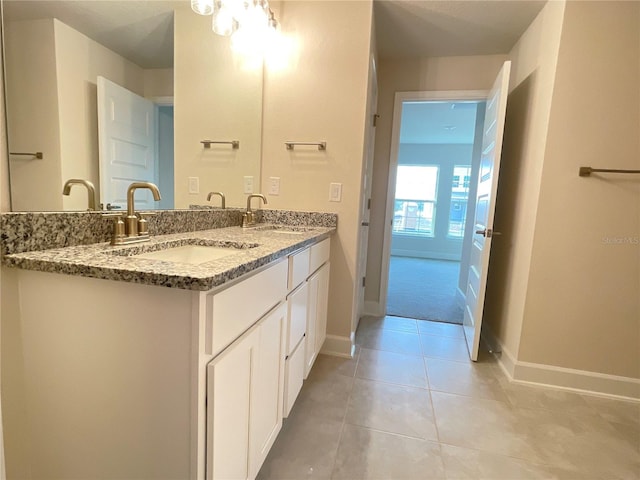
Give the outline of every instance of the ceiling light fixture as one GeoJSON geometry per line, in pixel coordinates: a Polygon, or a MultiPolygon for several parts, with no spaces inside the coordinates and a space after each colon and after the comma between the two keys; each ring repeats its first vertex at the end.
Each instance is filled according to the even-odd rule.
{"type": "Polygon", "coordinates": [[[243,37],[233,43],[238,43],[244,47],[249,40],[256,45],[260,45],[263,40],[273,34],[278,28],[278,23],[273,12],[269,6],[268,0],[191,0],[191,7],[194,12],[200,15],[212,15],[212,29],[217,35],[236,37],[243,37]]]}

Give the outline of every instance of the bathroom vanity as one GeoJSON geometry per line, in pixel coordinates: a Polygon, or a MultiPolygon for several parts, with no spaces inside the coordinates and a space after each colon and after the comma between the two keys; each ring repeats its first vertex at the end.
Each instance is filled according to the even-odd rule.
{"type": "Polygon", "coordinates": [[[144,245],[113,247],[102,243],[4,255],[3,277],[2,388],[8,474],[21,478],[255,478],[325,340],[329,276],[330,237],[334,227],[261,225],[253,229],[234,227],[157,236],[144,245]],[[189,258],[194,251],[220,258],[189,258]]]}

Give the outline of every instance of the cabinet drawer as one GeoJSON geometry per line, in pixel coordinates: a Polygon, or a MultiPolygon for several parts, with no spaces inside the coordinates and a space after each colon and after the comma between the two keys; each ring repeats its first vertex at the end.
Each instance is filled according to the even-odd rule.
{"type": "Polygon", "coordinates": [[[292,354],[288,358],[285,363],[285,384],[284,407],[284,417],[287,418],[301,389],[303,384],[305,357],[304,352],[304,342],[300,342],[297,346],[292,354]]]}
{"type": "Polygon", "coordinates": [[[310,249],[308,248],[304,250],[289,256],[289,271],[288,286],[289,290],[293,290],[309,276],[309,269],[310,249]]]}
{"type": "Polygon", "coordinates": [[[310,249],[309,273],[315,272],[318,268],[329,260],[330,254],[330,239],[328,238],[321,242],[311,246],[310,249]]]}
{"type": "Polygon", "coordinates": [[[309,288],[306,282],[289,295],[287,299],[288,309],[288,317],[287,340],[286,354],[291,354],[294,349],[298,344],[305,334],[307,321],[307,309],[309,288]]]}
{"type": "Polygon", "coordinates": [[[287,290],[287,261],[282,261],[222,291],[210,294],[207,298],[207,326],[208,330],[206,352],[214,356],[229,345],[273,307],[285,298],[287,290]]]}

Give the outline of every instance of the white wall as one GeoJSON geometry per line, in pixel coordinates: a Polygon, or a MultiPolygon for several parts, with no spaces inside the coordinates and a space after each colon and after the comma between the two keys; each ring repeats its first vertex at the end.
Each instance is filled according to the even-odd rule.
{"type": "Polygon", "coordinates": [[[504,234],[492,241],[492,246],[485,306],[484,320],[501,343],[505,355],[517,358],[518,354],[533,242],[537,209],[557,60],[564,10],[564,2],[548,2],[509,54],[512,64],[510,86],[494,228],[504,234]]]}
{"type": "MultiPolygon", "coordinates": [[[[97,77],[102,76],[139,95],[144,95],[145,77],[144,70],[127,60],[58,20],[54,20],[56,69],[57,73],[58,115],[60,138],[60,152],[62,183],[58,187],[61,193],[63,183],[70,178],[88,179],[94,183],[98,200],[100,195],[97,111],[97,77]]],[[[81,187],[73,187],[69,196],[62,196],[64,210],[82,210],[87,208],[87,191],[81,187]]]]}
{"type": "Polygon", "coordinates": [[[372,192],[372,204],[367,265],[367,276],[365,297],[370,305],[379,305],[380,297],[380,285],[383,259],[384,225],[386,209],[392,128],[393,109],[395,93],[401,91],[489,90],[503,62],[507,59],[506,55],[493,55],[489,56],[453,57],[395,60],[380,59],[378,73],[379,85],[379,95],[378,112],[380,116],[377,127],[372,192]]]}
{"type": "Polygon", "coordinates": [[[56,19],[10,22],[6,25],[8,111],[10,141],[12,151],[43,151],[44,160],[20,160],[15,156],[11,163],[11,178],[13,207],[14,211],[35,210],[85,210],[87,206],[87,191],[81,188],[72,188],[70,196],[62,196],[63,183],[70,178],[81,178],[91,180],[99,192],[98,162],[97,95],[96,79],[99,74],[140,95],[144,94],[144,70],[73,29],[56,19]]]}
{"type": "Polygon", "coordinates": [[[13,209],[17,211],[42,209],[42,205],[47,205],[50,210],[62,210],[63,205],[58,112],[57,84],[55,58],[54,20],[50,19],[28,21],[10,22],[5,23],[5,34],[7,109],[11,152],[43,152],[44,160],[38,160],[27,157],[13,156],[11,162],[11,176],[13,209]]]}
{"type": "Polygon", "coordinates": [[[503,364],[513,378],[640,398],[640,249],[640,189],[634,177],[608,175],[579,178],[578,167],[589,165],[604,168],[638,169],[640,154],[640,30],[640,5],[636,2],[573,2],[549,2],[510,54],[515,72],[509,99],[496,225],[504,234],[493,248],[485,314],[487,324],[503,348],[503,364]]]}
{"type": "Polygon", "coordinates": [[[286,209],[334,212],[339,216],[337,235],[332,239],[330,294],[328,329],[329,338],[338,337],[340,343],[349,347],[356,314],[356,285],[360,205],[369,60],[372,5],[370,1],[323,2],[319,1],[288,1],[284,3],[278,17],[283,32],[295,39],[298,49],[287,69],[278,71],[266,69],[265,82],[262,166],[262,192],[268,192],[268,177],[280,177],[280,196],[268,195],[269,207],[286,209]],[[327,141],[327,151],[301,147],[291,151],[285,150],[284,141],[327,141]],[[343,183],[342,202],[329,202],[329,186],[331,182],[343,183]]]}
{"type": "Polygon", "coordinates": [[[519,361],[640,379],[640,185],[637,176],[604,175],[581,179],[577,174],[579,166],[619,169],[640,169],[640,2],[577,2],[571,1],[566,6],[554,87],[533,246],[530,275],[524,314],[519,361]]]}
{"type": "Polygon", "coordinates": [[[144,97],[146,98],[153,99],[159,97],[173,97],[174,93],[174,68],[164,68],[162,69],[144,69],[144,97]]]}
{"type": "Polygon", "coordinates": [[[211,31],[211,18],[195,15],[188,6],[175,10],[175,54],[174,58],[175,80],[175,208],[185,208],[194,203],[205,204],[208,191],[222,191],[226,194],[228,206],[246,206],[246,196],[243,192],[243,176],[254,176],[254,193],[260,192],[260,169],[262,102],[262,68],[247,69],[240,64],[240,59],[233,54],[227,37],[218,36],[211,31]],[[235,150],[229,145],[215,145],[210,149],[204,149],[200,141],[205,139],[226,141],[240,140],[240,148],[235,150]],[[200,194],[188,194],[188,177],[199,177],[200,194]]]}

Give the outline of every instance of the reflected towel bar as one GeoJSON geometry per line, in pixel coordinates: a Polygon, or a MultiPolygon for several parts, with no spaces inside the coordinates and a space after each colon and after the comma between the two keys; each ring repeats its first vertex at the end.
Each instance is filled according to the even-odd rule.
{"type": "Polygon", "coordinates": [[[598,169],[590,167],[579,167],[579,176],[585,177],[591,175],[591,173],[596,173],[600,172],[605,173],[619,173],[628,174],[626,173],[635,174],[640,174],[640,170],[634,170],[612,169],[598,169]]]}
{"type": "Polygon", "coordinates": [[[200,142],[204,145],[204,148],[211,148],[212,143],[213,144],[231,144],[233,149],[239,149],[239,144],[240,144],[239,140],[225,141],[220,141],[204,140],[200,142]]]}
{"type": "Polygon", "coordinates": [[[291,142],[285,142],[286,148],[288,150],[293,150],[295,145],[302,146],[317,146],[319,150],[324,151],[322,150],[326,150],[326,142],[293,142],[289,141],[291,142]]]}
{"type": "Polygon", "coordinates": [[[43,159],[43,153],[41,152],[30,153],[16,152],[9,152],[10,155],[19,156],[28,156],[33,157],[37,159],[43,159]]]}

